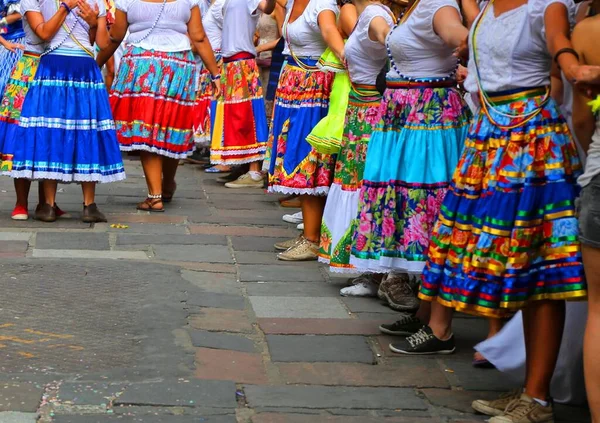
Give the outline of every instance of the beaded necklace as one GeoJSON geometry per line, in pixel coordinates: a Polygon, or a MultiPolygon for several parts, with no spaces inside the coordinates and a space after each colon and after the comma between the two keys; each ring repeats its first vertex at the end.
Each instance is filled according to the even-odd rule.
{"type": "Polygon", "coordinates": [[[470,43],[473,47],[473,63],[476,71],[475,74],[479,95],[484,113],[491,123],[503,130],[511,130],[519,127],[525,124],[541,113],[545,104],[550,100],[550,89],[546,86],[546,92],[539,106],[531,112],[520,114],[513,114],[505,113],[497,109],[493,102],[483,88],[481,81],[481,76],[478,64],[477,36],[480,28],[480,24],[486,14],[489,13],[490,6],[494,4],[494,0],[490,0],[483,11],[475,22],[471,37],[470,43]],[[491,115],[489,110],[493,110],[498,115],[512,119],[520,119],[520,121],[512,125],[500,125],[491,115]]]}
{"type": "MultiPolygon", "coordinates": [[[[94,57],[93,52],[92,52],[84,46],[73,36],[73,32],[78,23],[79,24],[83,25],[77,15],[73,14],[75,19],[71,27],[67,27],[66,23],[66,19],[62,26],[66,33],[65,37],[59,42],[56,46],[49,48],[40,55],[44,56],[53,52],[58,49],[70,38],[83,49],[86,53],[92,57],[94,57]]],[[[61,7],[59,1],[61,0],[56,0],[57,10],[61,7]]],[[[70,10],[68,12],[68,16],[72,14],[70,10]]]]}
{"type": "MultiPolygon", "coordinates": [[[[282,32],[284,33],[290,54],[298,66],[302,69],[307,72],[315,72],[320,70],[319,66],[313,65],[309,65],[302,62],[295,54],[292,48],[292,45],[289,38],[289,32],[288,28],[289,24],[289,18],[291,15],[291,11],[293,8],[293,3],[290,11],[290,15],[286,19],[283,26],[282,32]]],[[[296,19],[296,20],[300,18],[304,14],[304,10],[296,19]]]]}
{"type": "Polygon", "coordinates": [[[128,43],[131,44],[137,44],[141,43],[147,39],[151,34],[153,32],[166,8],[167,0],[163,0],[162,4],[161,9],[155,20],[150,28],[143,37],[138,40],[129,40],[128,43]]]}
{"type": "Polygon", "coordinates": [[[401,78],[410,82],[443,82],[455,79],[456,73],[461,60],[458,57],[456,66],[448,76],[436,78],[416,78],[405,75],[399,69],[394,60],[390,46],[389,41],[393,32],[401,25],[405,23],[412,14],[421,0],[415,0],[409,9],[403,12],[399,20],[391,30],[386,38],[386,41],[385,45],[390,66],[401,78]]]}

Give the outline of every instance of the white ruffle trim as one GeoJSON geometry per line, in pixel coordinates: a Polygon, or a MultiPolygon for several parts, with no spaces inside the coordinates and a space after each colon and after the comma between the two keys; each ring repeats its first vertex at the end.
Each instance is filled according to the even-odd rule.
{"type": "Polygon", "coordinates": [[[120,151],[125,152],[140,151],[144,151],[157,154],[158,155],[174,159],[185,159],[190,156],[193,152],[193,144],[191,144],[191,149],[187,152],[178,154],[169,152],[168,151],[159,149],[155,147],[146,145],[124,146],[120,145],[120,151]]]}
{"type": "Polygon", "coordinates": [[[122,172],[110,175],[102,175],[97,173],[84,175],[82,174],[66,174],[55,172],[43,172],[21,171],[8,171],[1,173],[5,176],[9,176],[16,179],[43,180],[55,180],[64,183],[80,183],[85,182],[108,183],[121,181],[126,179],[126,173],[122,172]]]}
{"type": "Polygon", "coordinates": [[[245,149],[241,148],[238,150],[223,150],[211,149],[211,155],[222,156],[234,156],[242,154],[251,154],[262,153],[264,156],[266,149],[266,145],[260,147],[256,147],[249,149],[245,149]]]}
{"type": "Polygon", "coordinates": [[[278,193],[288,195],[292,194],[301,195],[305,195],[326,196],[329,191],[329,187],[305,188],[294,188],[276,185],[268,186],[268,193],[278,193]]]}
{"type": "Polygon", "coordinates": [[[261,161],[264,159],[264,155],[263,157],[252,157],[243,159],[239,159],[217,160],[210,160],[211,165],[238,165],[257,162],[257,161],[261,161]]]}
{"type": "Polygon", "coordinates": [[[378,260],[368,259],[360,259],[352,255],[349,262],[353,265],[355,269],[361,273],[389,273],[393,271],[417,275],[422,274],[425,266],[425,262],[419,261],[411,261],[401,258],[393,258],[383,257],[378,260]]]}

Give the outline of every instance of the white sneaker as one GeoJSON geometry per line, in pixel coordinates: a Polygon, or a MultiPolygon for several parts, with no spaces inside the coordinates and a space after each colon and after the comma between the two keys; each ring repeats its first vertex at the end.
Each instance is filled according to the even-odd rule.
{"type": "Polygon", "coordinates": [[[299,224],[303,222],[303,218],[302,213],[301,211],[293,214],[287,214],[283,215],[282,220],[289,223],[295,224],[299,224]]]}
{"type": "Polygon", "coordinates": [[[301,231],[305,230],[304,229],[304,223],[301,223],[297,225],[297,229],[301,231]]]}
{"type": "Polygon", "coordinates": [[[262,176],[254,177],[251,172],[247,173],[242,175],[236,180],[225,184],[225,187],[234,189],[239,188],[263,188],[263,180],[262,176]]]}
{"type": "Polygon", "coordinates": [[[377,285],[370,282],[361,282],[352,286],[344,288],[340,290],[340,295],[344,297],[377,297],[377,285]]]}

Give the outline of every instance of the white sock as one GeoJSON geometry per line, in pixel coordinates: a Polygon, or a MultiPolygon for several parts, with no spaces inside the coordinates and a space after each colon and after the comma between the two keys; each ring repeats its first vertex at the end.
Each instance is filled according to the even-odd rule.
{"type": "Polygon", "coordinates": [[[548,407],[549,406],[549,402],[548,401],[544,401],[536,398],[532,398],[534,401],[538,403],[544,407],[548,407]]]}
{"type": "Polygon", "coordinates": [[[262,179],[262,175],[260,171],[248,171],[249,175],[255,180],[259,180],[262,179]]]}

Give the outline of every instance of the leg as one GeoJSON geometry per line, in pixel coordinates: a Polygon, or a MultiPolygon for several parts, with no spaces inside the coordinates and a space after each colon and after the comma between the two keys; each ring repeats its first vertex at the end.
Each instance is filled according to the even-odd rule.
{"type": "Polygon", "coordinates": [[[45,204],[46,200],[45,199],[45,195],[43,187],[43,183],[41,181],[39,182],[38,183],[38,204],[45,204]]]}
{"type": "Polygon", "coordinates": [[[419,308],[416,313],[416,317],[424,324],[428,325],[430,320],[432,307],[432,303],[428,301],[425,301],[421,300],[419,308]]]}
{"type": "Polygon", "coordinates": [[[445,306],[434,300],[431,305],[431,314],[429,323],[429,327],[432,329],[433,333],[438,339],[445,340],[449,339],[452,334],[452,321],[454,310],[445,306]]]}
{"type": "Polygon", "coordinates": [[[84,203],[85,206],[89,206],[89,205],[94,203],[95,201],[95,193],[96,183],[94,182],[85,182],[81,184],[82,188],[84,203]]]}
{"type": "Polygon", "coordinates": [[[17,199],[16,200],[16,204],[23,207],[27,208],[29,191],[30,191],[31,181],[23,178],[14,179],[14,185],[17,199]]]}
{"type": "Polygon", "coordinates": [[[316,243],[318,243],[320,239],[321,224],[326,201],[326,196],[301,195],[301,205],[304,223],[304,237],[310,241],[316,243]]]}
{"type": "Polygon", "coordinates": [[[57,188],[58,182],[54,180],[45,180],[40,184],[42,185],[45,199],[45,203],[53,207],[55,203],[56,195],[57,188]]]}
{"type": "Polygon", "coordinates": [[[261,170],[260,163],[261,162],[258,161],[250,163],[249,167],[249,171],[254,172],[260,172],[261,170]]]}
{"type": "MultiPolygon", "coordinates": [[[[147,184],[149,197],[143,202],[138,205],[138,209],[143,210],[163,211],[164,208],[162,200],[163,170],[163,157],[153,153],[142,151],[140,156],[147,184]]],[[[171,174],[174,178],[174,173],[171,174]]]]}
{"type": "Polygon", "coordinates": [[[526,375],[525,392],[531,397],[544,401],[548,399],[551,379],[555,368],[563,333],[565,318],[565,301],[533,301],[523,311],[526,352],[526,375]]]}
{"type": "Polygon", "coordinates": [[[163,202],[171,202],[177,187],[176,183],[175,178],[179,165],[179,160],[163,157],[162,168],[162,184],[163,202]]]}
{"type": "Polygon", "coordinates": [[[111,57],[107,62],[105,66],[105,84],[108,91],[110,91],[111,90],[115,75],[115,62],[114,57],[111,57]]]}
{"type": "Polygon", "coordinates": [[[105,216],[98,208],[95,202],[95,194],[96,182],[86,182],[82,184],[82,188],[84,203],[82,218],[82,221],[86,223],[91,223],[106,222],[107,220],[105,216]]]}
{"type": "Polygon", "coordinates": [[[600,355],[600,338],[597,333],[600,333],[600,249],[590,247],[584,245],[582,249],[585,269],[587,277],[588,287],[588,306],[589,310],[584,343],[584,359],[586,386],[589,406],[592,416],[592,423],[600,423],[600,363],[598,359],[600,355]]]}

